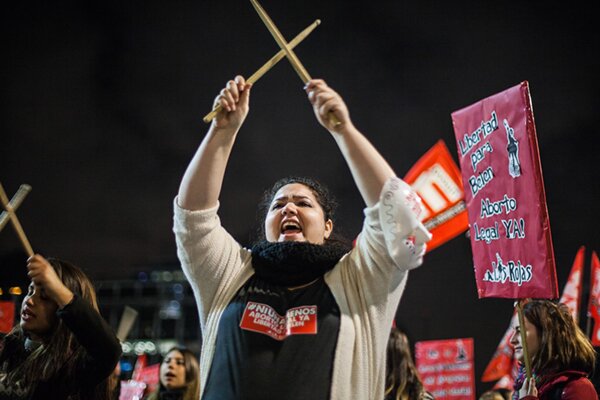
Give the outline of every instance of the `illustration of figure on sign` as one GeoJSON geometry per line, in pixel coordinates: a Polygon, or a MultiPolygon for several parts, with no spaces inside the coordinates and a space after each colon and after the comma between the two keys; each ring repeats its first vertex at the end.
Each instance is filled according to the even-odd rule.
{"type": "Polygon", "coordinates": [[[458,343],[457,341],[457,352],[456,361],[459,362],[463,362],[468,360],[468,358],[466,350],[464,347],[463,343],[459,341],[458,343]]]}
{"type": "Polygon", "coordinates": [[[519,177],[521,174],[519,157],[518,150],[519,146],[518,142],[514,136],[514,129],[509,126],[508,121],[504,118],[503,122],[506,132],[508,145],[507,143],[508,159],[509,163],[508,167],[509,173],[513,178],[519,177]]]}
{"type": "Polygon", "coordinates": [[[504,283],[509,277],[507,267],[503,262],[500,255],[496,252],[497,263],[492,262],[492,269],[485,272],[484,276],[483,281],[504,283]]]}

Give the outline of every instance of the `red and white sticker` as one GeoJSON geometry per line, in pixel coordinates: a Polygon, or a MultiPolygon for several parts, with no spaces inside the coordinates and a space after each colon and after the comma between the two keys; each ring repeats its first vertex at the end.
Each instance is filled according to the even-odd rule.
{"type": "Polygon", "coordinates": [[[244,311],[240,324],[240,328],[250,331],[261,333],[280,341],[292,335],[309,334],[317,334],[317,305],[301,306],[287,310],[285,316],[279,315],[270,305],[253,302],[248,302],[244,311]]]}

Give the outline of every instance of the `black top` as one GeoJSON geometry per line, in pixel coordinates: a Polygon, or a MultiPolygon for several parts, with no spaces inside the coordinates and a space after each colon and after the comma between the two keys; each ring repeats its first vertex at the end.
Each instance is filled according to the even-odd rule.
{"type": "Polygon", "coordinates": [[[219,324],[215,352],[202,399],[206,400],[261,399],[314,400],[329,399],[334,355],[340,326],[340,311],[330,290],[322,277],[305,288],[293,290],[270,284],[253,275],[244,285],[224,311],[219,324]]]}
{"type": "MultiPolygon", "coordinates": [[[[122,353],[121,346],[113,331],[100,315],[87,301],[75,296],[72,302],[56,313],[72,332],[81,346],[85,349],[86,354],[75,368],[73,375],[69,376],[61,369],[48,381],[39,382],[33,392],[27,399],[63,400],[74,394],[80,394],[81,398],[92,399],[90,395],[95,387],[109,376],[114,369],[122,353]]],[[[15,367],[30,354],[23,348],[24,344],[20,341],[5,342],[5,347],[0,357],[0,367],[5,360],[15,367]]],[[[16,397],[4,395],[0,384],[0,399],[12,399],[16,397]]]]}

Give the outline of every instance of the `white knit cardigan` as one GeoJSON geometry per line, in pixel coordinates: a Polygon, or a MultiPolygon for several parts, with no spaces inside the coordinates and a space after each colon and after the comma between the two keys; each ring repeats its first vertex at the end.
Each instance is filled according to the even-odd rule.
{"type": "MultiPolygon", "coordinates": [[[[393,319],[410,270],[420,265],[425,251],[425,243],[431,236],[417,218],[420,200],[407,184],[395,177],[386,182],[377,204],[364,210],[365,218],[363,227],[353,250],[344,256],[324,278],[340,309],[341,321],[335,354],[331,387],[331,399],[379,400],[384,398],[386,347],[393,319]]],[[[250,251],[236,242],[221,225],[217,214],[218,206],[208,210],[190,211],[180,208],[175,198],[174,213],[174,229],[178,254],[183,270],[193,289],[199,313],[203,339],[200,367],[201,388],[205,387],[214,354],[217,331],[222,313],[240,288],[253,274],[250,251]]]]}

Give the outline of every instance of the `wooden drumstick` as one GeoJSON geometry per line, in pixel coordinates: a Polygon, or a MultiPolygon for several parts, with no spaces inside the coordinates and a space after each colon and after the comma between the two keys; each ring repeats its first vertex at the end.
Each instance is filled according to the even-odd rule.
{"type": "Polygon", "coordinates": [[[0,200],[9,217],[12,224],[25,250],[26,254],[30,257],[34,255],[33,250],[16,215],[2,186],[0,182],[0,200]]]}
{"type": "MultiPolygon", "coordinates": [[[[300,61],[281,33],[270,18],[266,12],[256,0],[250,0],[258,14],[266,26],[281,49],[285,52],[286,56],[294,69],[305,85],[312,79],[309,74],[300,61]]],[[[331,111],[329,117],[331,122],[335,125],[339,125],[341,123],[331,111]]]]}
{"type": "MultiPolygon", "coordinates": [[[[12,209],[16,211],[23,201],[24,199],[31,190],[31,186],[26,184],[22,184],[18,190],[12,198],[9,203],[12,209]]],[[[0,232],[9,221],[9,216],[8,212],[4,211],[0,214],[0,232]]]]}
{"type": "MultiPolygon", "coordinates": [[[[246,83],[252,84],[259,80],[262,76],[287,55],[283,49],[282,49],[247,79],[246,83]]],[[[289,48],[294,48],[301,42],[319,25],[321,21],[317,19],[309,26],[297,35],[289,44],[289,48]]],[[[216,115],[222,108],[219,103],[215,108],[203,118],[204,123],[208,123],[212,121],[216,115]]]]}

